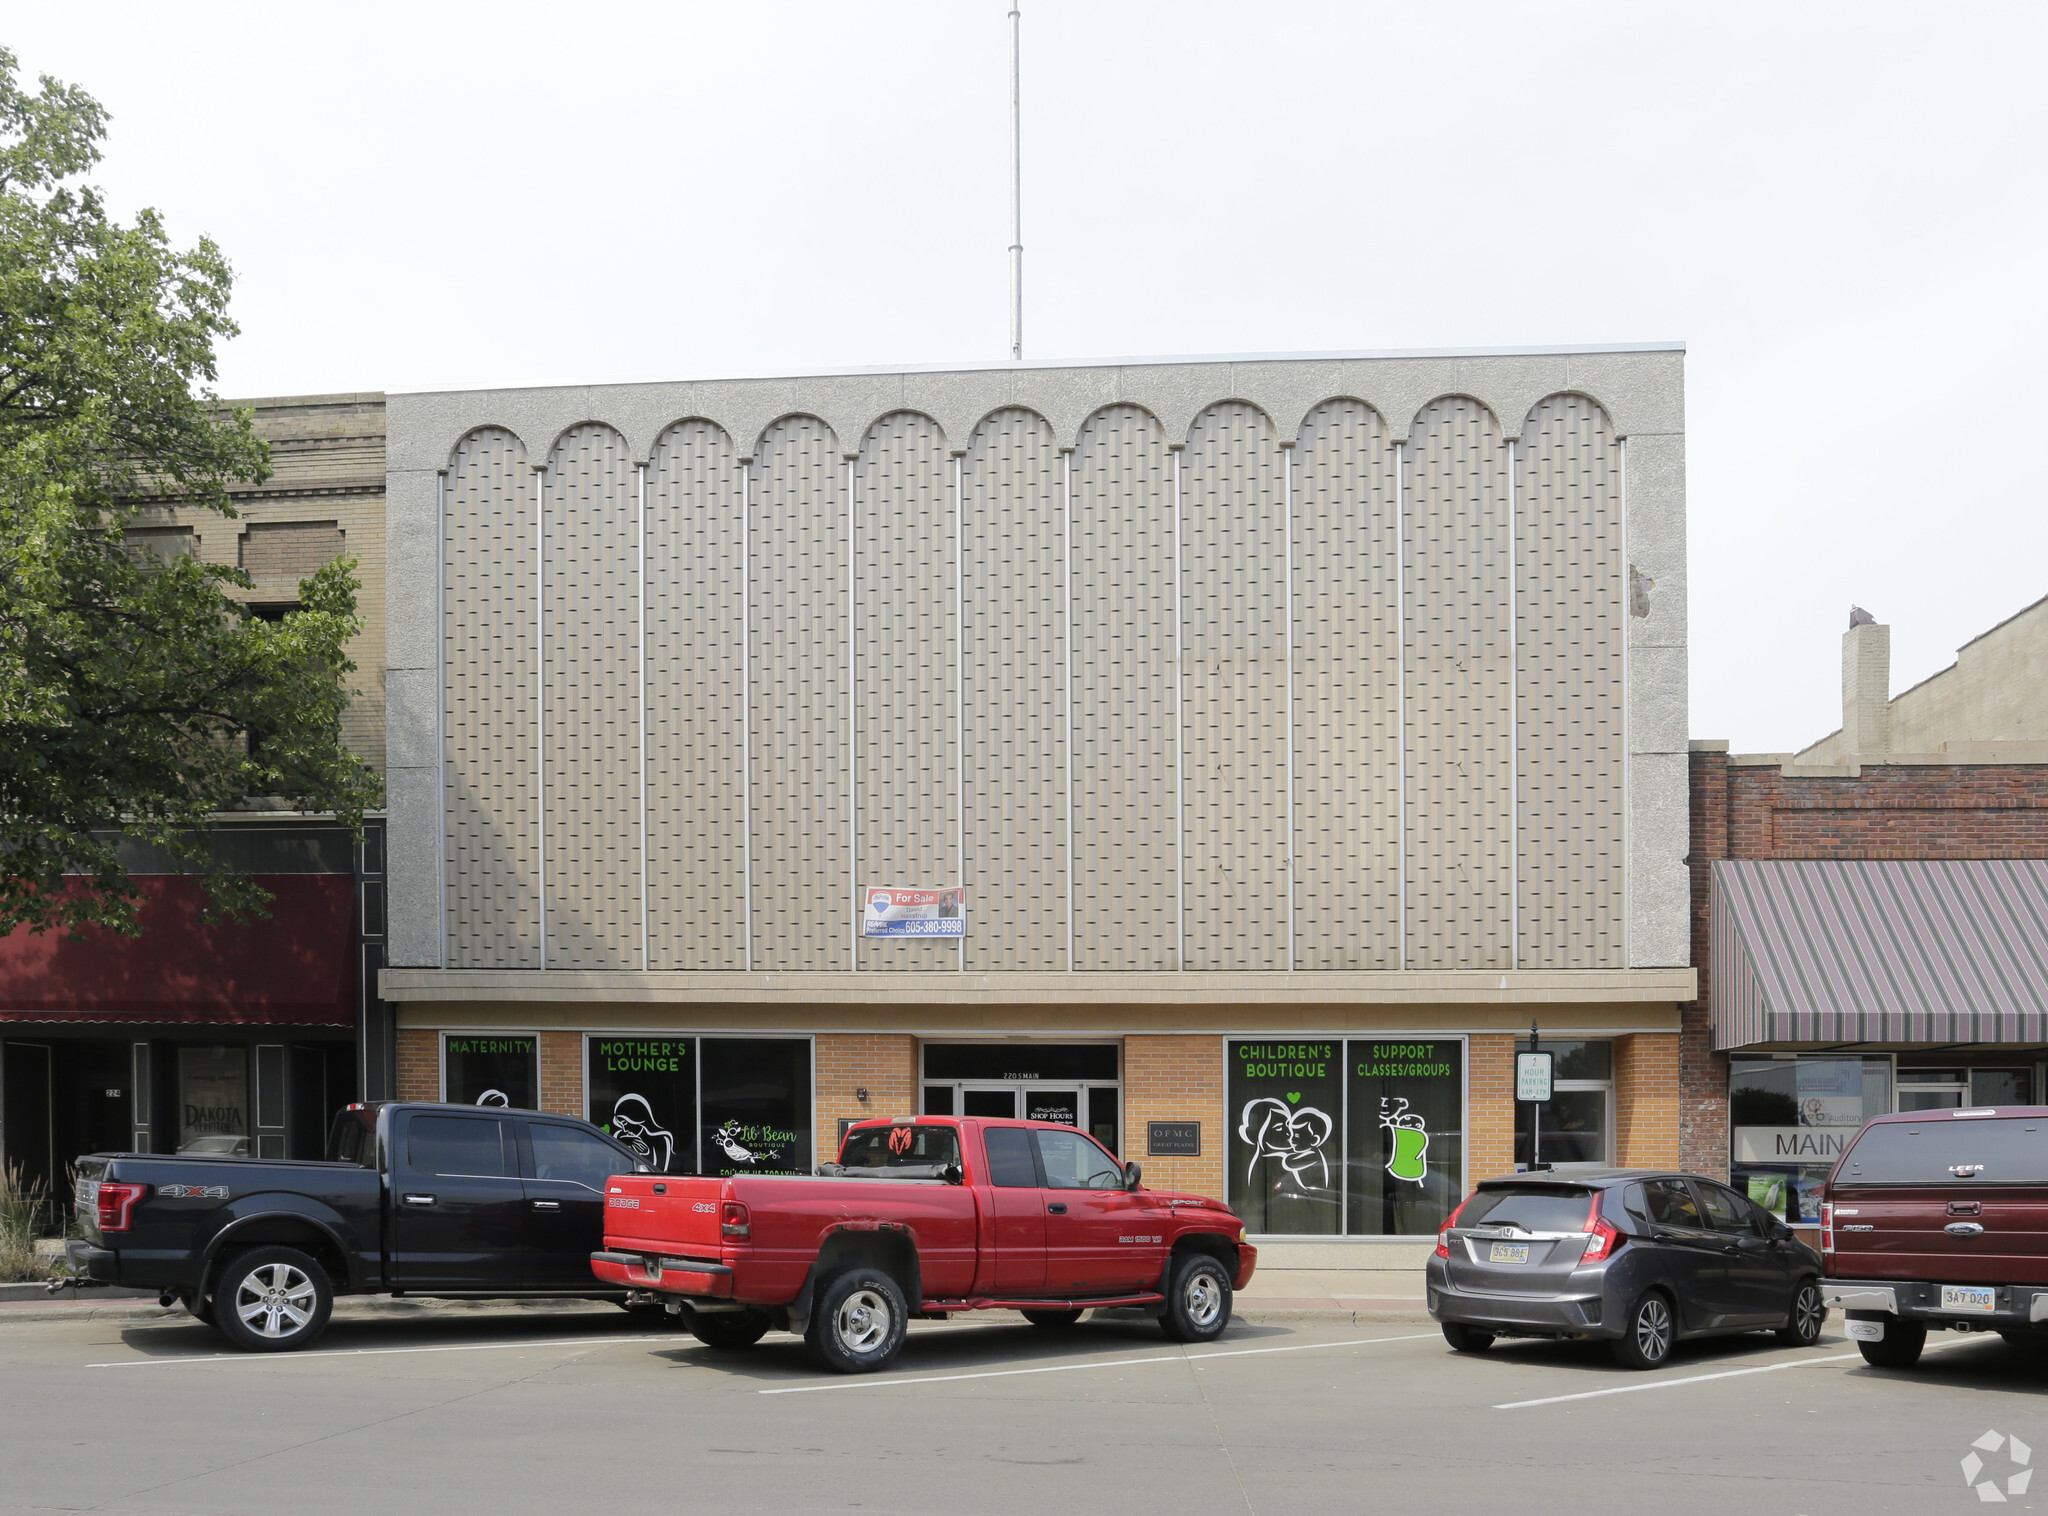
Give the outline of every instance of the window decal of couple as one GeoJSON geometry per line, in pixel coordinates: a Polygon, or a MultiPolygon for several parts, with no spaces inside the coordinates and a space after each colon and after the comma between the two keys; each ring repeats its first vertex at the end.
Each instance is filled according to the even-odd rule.
{"type": "MultiPolygon", "coordinates": [[[[1298,1105],[1299,1095],[1291,1095],[1288,1101],[1266,1096],[1247,1102],[1240,1112],[1239,1136],[1253,1147],[1246,1182],[1255,1182],[1261,1162],[1277,1159],[1282,1173],[1272,1186],[1277,1193],[1305,1196],[1331,1189],[1330,1164],[1325,1148],[1336,1127],[1330,1115],[1316,1107],[1298,1105]]],[[[1423,1115],[1409,1110],[1406,1098],[1385,1097],[1380,1100],[1379,1126],[1392,1134],[1392,1149],[1384,1168],[1393,1179],[1421,1184],[1427,1173],[1426,1158],[1429,1136],[1423,1115]]]]}

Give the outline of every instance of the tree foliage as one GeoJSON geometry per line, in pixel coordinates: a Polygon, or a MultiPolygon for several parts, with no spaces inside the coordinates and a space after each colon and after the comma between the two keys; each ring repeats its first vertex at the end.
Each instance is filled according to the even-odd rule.
{"type": "Polygon", "coordinates": [[[238,331],[228,315],[232,271],[210,239],[177,250],[153,210],[122,226],[81,176],[98,163],[107,114],[84,90],[44,77],[36,94],[20,87],[15,56],[0,48],[0,861],[0,931],[96,923],[132,932],[139,892],[117,854],[122,838],[151,843],[206,877],[218,910],[260,911],[268,895],[220,862],[206,843],[207,820],[252,795],[286,795],[300,811],[333,813],[353,827],[381,793],[375,774],[342,747],[338,724],[349,697],[346,642],[360,631],[352,560],[331,563],[301,585],[300,608],[272,622],[255,616],[233,591],[252,587],[241,569],[150,552],[127,533],[168,509],[235,517],[230,487],[269,477],[268,449],[247,411],[225,411],[214,394],[216,344],[238,331]]]}

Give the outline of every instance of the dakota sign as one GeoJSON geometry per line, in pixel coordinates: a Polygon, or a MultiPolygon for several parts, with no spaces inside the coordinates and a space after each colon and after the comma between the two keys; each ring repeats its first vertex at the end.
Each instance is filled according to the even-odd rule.
{"type": "Polygon", "coordinates": [[[930,889],[886,887],[867,888],[860,930],[865,937],[917,937],[960,938],[964,936],[964,889],[953,887],[930,889]]]}

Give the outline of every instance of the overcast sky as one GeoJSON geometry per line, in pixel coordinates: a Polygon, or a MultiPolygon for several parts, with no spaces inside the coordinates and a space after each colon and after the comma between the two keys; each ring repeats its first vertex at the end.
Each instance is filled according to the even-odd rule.
{"type": "MultiPolygon", "coordinates": [[[[1681,340],[1688,344],[1693,732],[1752,752],[1800,747],[1839,723],[1839,638],[1853,600],[1893,626],[1895,693],[1951,662],[1956,646],[2048,592],[2043,406],[2048,403],[2048,7],[2031,4],[1338,4],[1023,0],[1028,359],[1681,340]]],[[[842,3],[242,5],[27,6],[0,24],[24,68],[84,84],[114,112],[102,183],[122,210],[160,206],[180,240],[211,234],[235,263],[242,336],[222,354],[226,395],[674,379],[1002,357],[1007,343],[1007,29],[1004,0],[842,3]]]]}

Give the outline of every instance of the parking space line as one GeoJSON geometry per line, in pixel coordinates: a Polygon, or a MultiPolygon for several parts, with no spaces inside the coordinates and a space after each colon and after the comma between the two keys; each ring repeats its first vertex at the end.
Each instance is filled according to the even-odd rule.
{"type": "Polygon", "coordinates": [[[401,1348],[304,1351],[280,1355],[259,1352],[212,1355],[184,1355],[136,1359],[87,1364],[82,1367],[92,1369],[191,1363],[284,1363],[339,1356],[375,1356],[438,1353],[560,1346],[578,1347],[589,1345],[649,1341],[676,1341],[675,1334],[663,1333],[612,1337],[547,1339],[522,1342],[493,1342],[401,1348]]]}
{"type": "Polygon", "coordinates": [[[759,1390],[757,1394],[773,1395],[950,1382],[1164,1363],[1201,1363],[1209,1360],[1412,1341],[1438,1338],[1440,1333],[1434,1332],[1375,1339],[1359,1339],[1196,1354],[1161,1353],[1145,1357],[953,1374],[882,1379],[852,1378],[759,1390]]]}
{"type": "MultiPolygon", "coordinates": [[[[1492,1408],[1501,1410],[1534,1407],[1680,1386],[1728,1378],[1853,1361],[1861,1358],[1860,1351],[1819,1358],[1803,1358],[1795,1361],[1625,1385],[1564,1395],[1499,1404],[1492,1408]]],[[[1924,1350],[1930,1352],[1960,1345],[1972,1339],[1965,1337],[1952,1342],[1930,1345],[1924,1350]]]]}

